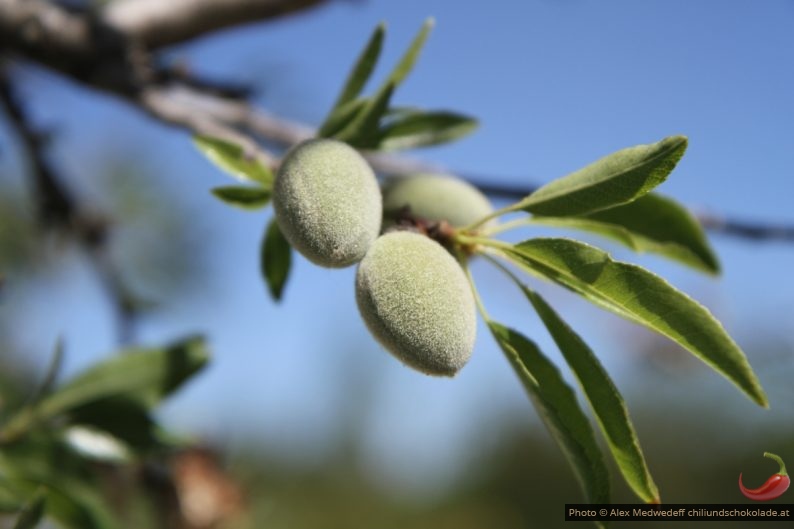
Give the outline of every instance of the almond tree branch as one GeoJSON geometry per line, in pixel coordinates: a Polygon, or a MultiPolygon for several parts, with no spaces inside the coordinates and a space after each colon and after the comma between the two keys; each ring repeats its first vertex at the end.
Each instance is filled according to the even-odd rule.
{"type": "Polygon", "coordinates": [[[321,4],[327,0],[128,0],[116,0],[107,7],[104,13],[105,22],[128,37],[136,40],[149,49],[153,49],[186,41],[225,28],[274,18],[296,13],[321,4]]]}
{"type": "MultiPolygon", "coordinates": [[[[160,47],[201,36],[213,31],[249,22],[277,17],[319,5],[328,0],[124,0],[117,0],[97,15],[68,12],[54,4],[40,0],[0,0],[0,53],[12,53],[60,72],[68,78],[104,92],[120,97],[162,122],[182,128],[192,134],[206,134],[239,143],[250,156],[258,157],[270,165],[277,164],[277,158],[267,153],[258,142],[287,148],[316,134],[313,128],[281,119],[253,106],[246,99],[251,92],[243,88],[195,78],[185,68],[160,68],[153,52],[160,47]]],[[[721,217],[710,212],[698,215],[706,228],[714,232],[752,240],[794,241],[794,226],[749,222],[721,217]]],[[[416,172],[449,173],[445,168],[403,156],[369,153],[368,158],[379,173],[396,175],[416,172]]],[[[502,186],[483,176],[458,173],[492,196],[519,199],[533,191],[534,186],[502,186]]]]}

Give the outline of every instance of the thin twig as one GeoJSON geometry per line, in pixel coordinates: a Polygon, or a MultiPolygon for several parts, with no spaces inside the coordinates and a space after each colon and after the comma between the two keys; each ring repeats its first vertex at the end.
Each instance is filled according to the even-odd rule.
{"type": "Polygon", "coordinates": [[[0,63],[0,102],[19,140],[25,156],[31,162],[30,175],[34,184],[33,192],[41,228],[45,230],[55,229],[74,237],[85,250],[92,264],[114,310],[118,342],[123,345],[132,341],[137,309],[121,279],[120,272],[110,258],[107,246],[111,229],[110,220],[85,209],[65,187],[46,155],[46,136],[35,130],[15,92],[9,76],[7,63],[0,63]]]}

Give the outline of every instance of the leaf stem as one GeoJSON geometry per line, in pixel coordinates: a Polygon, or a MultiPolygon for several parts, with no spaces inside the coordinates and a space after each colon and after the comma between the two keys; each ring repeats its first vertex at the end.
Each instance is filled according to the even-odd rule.
{"type": "Polygon", "coordinates": [[[478,310],[486,322],[490,322],[490,318],[487,312],[480,296],[469,267],[464,261],[463,268],[465,273],[471,287],[472,291],[478,310]]]}
{"type": "Polygon", "coordinates": [[[483,252],[482,256],[492,264],[498,268],[510,278],[517,286],[522,287],[524,286],[516,274],[515,274],[508,268],[493,256],[483,252]]]}
{"type": "Polygon", "coordinates": [[[496,225],[489,229],[486,229],[480,232],[480,235],[487,236],[491,236],[524,226],[535,224],[536,220],[532,217],[527,217],[523,218],[517,219],[496,225]]]}
{"type": "Polygon", "coordinates": [[[520,202],[494,211],[471,224],[459,230],[459,231],[466,232],[475,230],[489,221],[500,216],[516,211],[520,208],[520,202]]]}

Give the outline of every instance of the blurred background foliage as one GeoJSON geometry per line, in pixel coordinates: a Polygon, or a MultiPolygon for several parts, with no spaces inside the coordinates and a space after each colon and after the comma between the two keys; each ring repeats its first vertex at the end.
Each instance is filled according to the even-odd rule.
{"type": "MultiPolygon", "coordinates": [[[[101,262],[110,262],[117,275],[103,279],[82,243],[65,231],[44,230],[37,221],[26,156],[11,126],[0,127],[0,413],[3,421],[27,402],[44,376],[57,337],[67,344],[61,382],[111,354],[123,343],[162,344],[194,331],[207,333],[213,353],[209,368],[152,416],[175,434],[153,455],[125,464],[86,460],[71,448],[42,434],[25,447],[5,452],[16,464],[95,486],[100,496],[85,492],[85,504],[121,513],[124,527],[423,528],[563,528],[563,504],[583,501],[573,475],[532,411],[515,379],[482,328],[474,360],[453,383],[424,378],[399,366],[369,339],[354,310],[351,273],[318,270],[298,261],[283,305],[272,305],[257,273],[256,254],[266,219],[231,210],[213,199],[207,189],[226,180],[194,151],[186,134],[160,126],[118,102],[71,84],[40,68],[22,64],[11,69],[35,125],[50,132],[46,154],[73,192],[99,218],[108,219],[109,235],[101,262]]],[[[693,145],[667,191],[689,202],[742,215],[791,221],[791,180],[790,73],[780,73],[780,54],[791,46],[791,2],[729,2],[718,9],[677,5],[682,22],[667,17],[668,1],[628,9],[626,2],[507,2],[503,13],[440,1],[391,6],[379,1],[325,7],[289,21],[236,29],[169,51],[198,70],[256,85],[258,101],[274,112],[315,124],[322,117],[360,44],[378,20],[387,19],[404,42],[429,11],[442,23],[405,98],[430,106],[444,104],[484,119],[483,139],[420,154],[424,158],[518,182],[529,176],[573,168],[610,150],[676,131],[692,133],[693,145]],[[525,31],[538,33],[495,58],[472,42],[480,23],[483,38],[525,31]],[[607,69],[579,99],[551,94],[559,84],[574,86],[577,69],[607,69]],[[660,53],[673,34],[704,61],[682,64],[660,53]],[[635,51],[655,58],[656,64],[614,71],[614,63],[636,60],[635,51]],[[725,138],[741,130],[751,137],[745,152],[725,138]],[[599,22],[616,30],[595,52],[587,47],[600,39],[599,22]],[[643,83],[657,68],[665,82],[655,90],[643,83]],[[667,97],[678,103],[647,110],[642,104],[667,97]],[[741,81],[733,73],[749,65],[758,69],[741,81]],[[515,146],[538,145],[522,157],[515,146]]],[[[770,450],[794,461],[793,354],[792,248],[719,238],[714,241],[726,269],[725,280],[714,282],[644,256],[638,259],[708,305],[741,343],[770,396],[771,411],[756,410],[722,380],[673,345],[554,290],[542,288],[578,324],[615,377],[625,397],[665,503],[744,503],[735,484],[740,471],[752,487],[773,473],[760,454],[770,450]]],[[[505,321],[526,327],[527,310],[499,279],[476,267],[488,305],[505,321]]],[[[619,479],[614,479],[615,501],[635,501],[619,479]]],[[[13,515],[0,522],[11,528],[13,515]]]]}

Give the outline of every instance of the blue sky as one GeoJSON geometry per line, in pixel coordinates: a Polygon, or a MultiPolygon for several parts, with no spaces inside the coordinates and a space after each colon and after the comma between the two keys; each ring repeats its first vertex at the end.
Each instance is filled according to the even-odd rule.
{"type": "MultiPolygon", "coordinates": [[[[393,64],[428,14],[438,22],[416,70],[398,93],[395,102],[465,112],[482,120],[479,132],[456,144],[411,154],[506,184],[542,183],[580,167],[614,150],[680,133],[690,136],[689,151],[662,190],[688,205],[744,218],[794,223],[794,111],[792,54],[794,50],[794,3],[788,0],[703,2],[550,0],[479,2],[374,0],[362,3],[337,3],[288,20],[226,32],[173,51],[201,73],[254,82],[260,89],[259,104],[290,119],[317,124],[332,103],[349,67],[376,23],[386,20],[389,30],[378,78],[393,64]]],[[[164,190],[178,190],[197,214],[195,230],[207,243],[213,280],[181,305],[145,322],[140,333],[145,342],[159,342],[191,331],[206,331],[216,352],[213,367],[166,410],[173,423],[233,442],[255,432],[263,444],[296,461],[310,462],[323,452],[348,418],[362,421],[362,465],[387,484],[444,483],[470,456],[469,447],[491,443],[489,426],[508,420],[536,422],[516,380],[482,328],[472,363],[453,381],[426,378],[403,367],[377,347],[358,318],[352,292],[354,270],[323,270],[298,258],[283,304],[275,305],[266,296],[257,271],[258,244],[267,216],[228,209],[208,195],[209,188],[229,181],[196,153],[185,134],[156,124],[114,100],[91,98],[81,89],[30,73],[27,80],[38,120],[69,132],[56,147],[55,157],[78,179],[109,145],[146,156],[161,175],[164,190]],[[352,406],[351,388],[366,392],[373,405],[352,406]]],[[[781,342],[788,362],[775,368],[789,373],[794,341],[787,334],[794,322],[794,247],[717,238],[712,239],[725,267],[724,277],[714,280],[647,256],[636,257],[611,246],[617,256],[646,265],[709,306],[742,344],[762,336],[781,342]]],[[[29,322],[19,338],[44,359],[55,336],[63,331],[70,347],[68,369],[71,373],[114,348],[100,293],[76,258],[66,270],[48,277],[43,287],[15,313],[29,322]]],[[[554,288],[542,288],[616,373],[629,401],[641,398],[645,384],[674,400],[668,389],[677,373],[648,374],[627,335],[641,341],[649,335],[554,288]]],[[[493,314],[533,335],[557,359],[550,343],[518,296],[480,263],[474,268],[493,314]]],[[[697,363],[683,385],[703,387],[705,402],[723,402],[761,424],[776,417],[756,410],[730,385],[697,363]]],[[[788,403],[772,394],[773,413],[787,413],[788,403]]],[[[763,380],[773,369],[758,368],[763,380]]],[[[0,160],[0,170],[14,166],[0,160]]]]}

